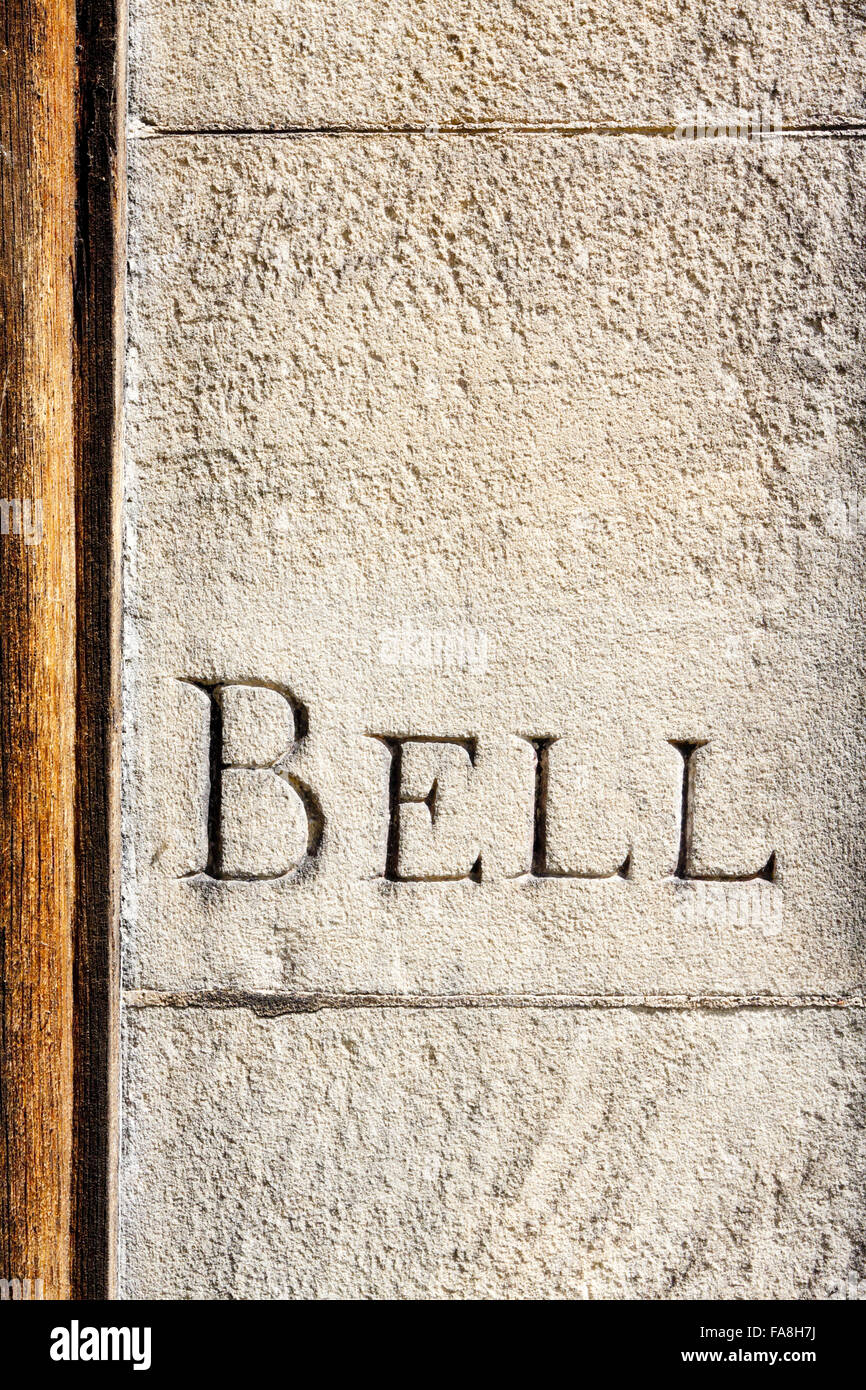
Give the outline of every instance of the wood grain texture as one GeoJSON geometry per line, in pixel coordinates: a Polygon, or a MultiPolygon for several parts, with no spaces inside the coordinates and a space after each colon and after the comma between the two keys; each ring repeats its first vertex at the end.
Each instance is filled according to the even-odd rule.
{"type": "Polygon", "coordinates": [[[73,346],[75,0],[3,0],[0,117],[0,390],[0,499],[42,505],[43,539],[29,545],[21,534],[0,535],[0,930],[2,934],[2,1031],[0,1055],[0,1275],[44,1280],[45,1298],[66,1298],[70,1290],[70,1222],[73,1095],[72,981],[75,689],[75,565],[72,356],[73,346]]]}
{"type": "Polygon", "coordinates": [[[119,464],[122,379],[122,302],[125,255],[124,186],[125,12],[119,0],[78,0],[77,179],[78,230],[75,285],[75,467],[77,510],[77,583],[76,882],[74,976],[75,1099],[72,1221],[72,1285],[78,1299],[103,1299],[113,1294],[116,1237],[114,1207],[117,1136],[117,1037],[119,880],[119,810],[120,468],[119,464]]]}

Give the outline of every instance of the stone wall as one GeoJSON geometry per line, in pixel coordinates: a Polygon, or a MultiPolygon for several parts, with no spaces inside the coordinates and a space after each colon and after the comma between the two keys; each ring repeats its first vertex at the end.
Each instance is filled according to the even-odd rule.
{"type": "Polygon", "coordinates": [[[125,1054],[121,1269],[127,1298],[828,1298],[863,1272],[863,585],[866,532],[863,431],[864,31],[853,6],[494,3],[137,0],[133,11],[126,480],[125,1054]]]}

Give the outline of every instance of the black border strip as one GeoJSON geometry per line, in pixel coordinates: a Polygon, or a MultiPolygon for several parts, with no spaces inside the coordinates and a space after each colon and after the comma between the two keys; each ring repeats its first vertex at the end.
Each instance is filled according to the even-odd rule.
{"type": "Polygon", "coordinates": [[[74,1031],[75,1067],[71,1275],[73,1299],[99,1300],[113,1297],[115,1287],[119,973],[118,969],[120,835],[119,784],[120,722],[120,521],[125,248],[126,0],[77,0],[77,224],[75,280],[75,449],[77,606],[76,845],[76,903],[74,927],[74,1031]]]}

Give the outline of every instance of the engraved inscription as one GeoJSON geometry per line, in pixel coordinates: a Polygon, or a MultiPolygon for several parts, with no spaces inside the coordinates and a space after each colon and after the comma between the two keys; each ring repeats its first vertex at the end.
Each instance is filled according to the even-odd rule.
{"type": "Polygon", "coordinates": [[[628,879],[631,866],[631,850],[627,853],[621,864],[612,870],[588,871],[568,871],[551,869],[548,865],[547,827],[549,772],[549,749],[558,740],[557,736],[526,737],[535,752],[535,776],[533,841],[530,873],[532,877],[542,879],[573,879],[598,880],[618,877],[628,879]]]}
{"type": "Polygon", "coordinates": [[[682,754],[683,764],[679,853],[673,877],[684,880],[710,882],[748,882],[756,880],[763,880],[771,883],[775,881],[776,853],[772,852],[764,865],[756,871],[743,873],[725,873],[721,872],[701,873],[694,870],[692,850],[694,826],[694,811],[695,755],[700,748],[707,746],[707,740],[691,741],[668,740],[682,754]]]}
{"type": "Polygon", "coordinates": [[[464,752],[470,766],[474,768],[477,744],[474,738],[460,738],[424,736],[369,735],[384,744],[390,752],[388,792],[388,826],[385,863],[382,877],[391,882],[452,882],[466,879],[481,882],[482,861],[480,853],[467,870],[461,872],[429,874],[406,874],[401,871],[401,806],[424,805],[429,813],[431,827],[436,825],[438,811],[439,779],[435,776],[426,792],[417,794],[406,791],[403,784],[404,762],[404,751],[408,745],[439,745],[445,748],[458,748],[464,752]]]}
{"type": "MultiPolygon", "coordinates": [[[[207,696],[209,756],[205,863],[180,877],[228,882],[270,881],[309,873],[321,855],[325,823],[320,802],[310,786],[285,765],[307,735],[310,721],[306,707],[284,686],[253,679],[216,681],[182,680],[207,696]]],[[[384,865],[376,877],[393,884],[482,882],[482,850],[474,839],[482,813],[471,809],[479,739],[473,735],[371,733],[366,736],[382,745],[388,752],[384,865]]],[[[549,844],[550,752],[560,735],[518,735],[533,749],[534,763],[530,863],[525,870],[505,875],[516,880],[579,881],[632,880],[635,862],[631,836],[605,864],[577,869],[556,867],[557,853],[549,844]]],[[[709,740],[667,740],[682,756],[678,849],[672,879],[687,882],[733,884],[776,880],[777,856],[774,850],[761,867],[748,871],[706,870],[694,845],[696,756],[709,740]]]]}
{"type": "Polygon", "coordinates": [[[209,788],[207,822],[207,861],[201,870],[184,876],[247,882],[274,880],[311,868],[320,853],[325,821],[317,798],[310,787],[285,768],[284,760],[305,736],[309,725],[306,708],[285,688],[251,680],[214,682],[188,681],[209,697],[209,788]]]}

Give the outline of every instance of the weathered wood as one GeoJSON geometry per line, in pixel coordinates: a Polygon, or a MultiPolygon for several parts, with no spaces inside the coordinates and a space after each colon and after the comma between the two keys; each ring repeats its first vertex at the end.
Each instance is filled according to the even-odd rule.
{"type": "Polygon", "coordinates": [[[116,1005],[118,997],[119,836],[118,787],[120,708],[119,683],[119,433],[122,380],[122,293],[124,260],[124,96],[125,6],[117,0],[80,0],[78,7],[78,230],[75,294],[75,394],[77,541],[77,718],[75,970],[75,1099],[72,1231],[72,1285],[77,1298],[110,1298],[114,1283],[114,1177],[116,1166],[116,1005]]]}
{"type": "Polygon", "coordinates": [[[2,23],[2,93],[0,97],[0,390],[0,497],[43,519],[42,539],[14,533],[17,511],[10,506],[10,533],[0,536],[0,931],[2,935],[2,1037],[0,1061],[0,1275],[43,1280],[45,1297],[68,1297],[73,1096],[72,991],[75,687],[75,562],[72,368],[75,128],[74,124],[75,0],[5,0],[2,23]]]}

